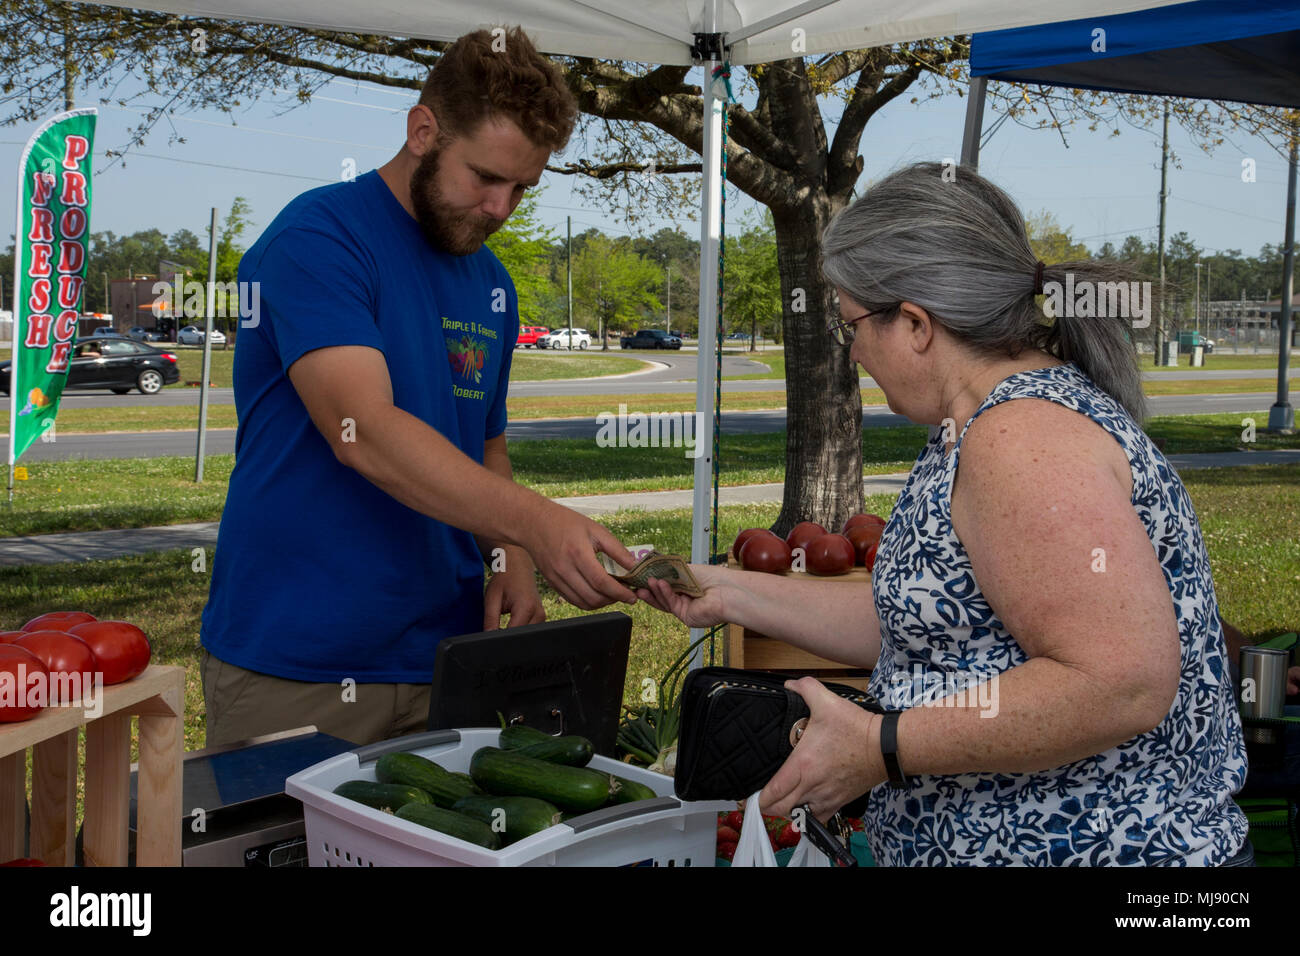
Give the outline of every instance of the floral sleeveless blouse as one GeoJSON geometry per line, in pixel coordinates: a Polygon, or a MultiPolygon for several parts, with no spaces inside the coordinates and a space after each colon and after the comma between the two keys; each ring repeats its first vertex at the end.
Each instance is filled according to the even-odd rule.
{"type": "MultiPolygon", "coordinates": [[[[1171,593],[1179,620],[1181,675],[1176,699],[1161,725],[1110,750],[1055,769],[1033,773],[976,773],[911,777],[908,788],[876,787],[863,820],[873,854],[882,865],[1219,865],[1236,854],[1246,837],[1247,819],[1230,797],[1246,780],[1246,753],[1206,551],[1190,497],[1174,470],[1129,414],[1072,363],[1012,375],[992,390],[970,421],[999,402],[1021,398],[1047,399],[1085,415],[1114,436],[1129,457],[1133,480],[1132,504],[1147,531],[1171,593]]],[[[962,439],[948,456],[942,432],[921,451],[883,535],[872,578],[883,648],[869,688],[891,711],[961,693],[968,707],[989,704],[976,685],[1029,659],[984,599],[967,555],[951,524],[950,503],[962,439]]]]}

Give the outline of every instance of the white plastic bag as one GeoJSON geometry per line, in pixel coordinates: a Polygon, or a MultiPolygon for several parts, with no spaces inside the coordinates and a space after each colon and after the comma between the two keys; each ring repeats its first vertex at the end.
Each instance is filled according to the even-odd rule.
{"type": "Polygon", "coordinates": [[[809,838],[806,824],[802,829],[800,839],[787,865],[788,868],[801,867],[832,867],[832,862],[809,838]]]}
{"type": "Polygon", "coordinates": [[[746,802],[741,832],[732,861],[732,867],[777,867],[777,862],[764,824],[759,805],[760,791],[752,795],[746,802]]]}

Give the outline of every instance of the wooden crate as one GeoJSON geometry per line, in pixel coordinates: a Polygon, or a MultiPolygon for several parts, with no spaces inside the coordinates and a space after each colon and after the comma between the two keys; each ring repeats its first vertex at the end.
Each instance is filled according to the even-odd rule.
{"type": "Polygon", "coordinates": [[[136,863],[141,866],[177,866],[181,865],[183,724],[185,673],[179,666],[150,665],[141,675],[127,682],[102,688],[100,716],[90,719],[81,706],[52,706],[30,720],[0,725],[0,862],[23,856],[26,767],[26,750],[33,749],[30,856],[54,866],[72,866],[75,858],[75,817],[79,729],[85,727],[85,814],[83,828],[84,863],[88,866],[126,866],[128,861],[131,718],[139,717],[139,742],[136,863]]]}
{"type": "MultiPolygon", "coordinates": [[[[743,669],[775,672],[797,677],[810,676],[826,681],[844,684],[862,690],[867,690],[871,670],[852,668],[734,624],[727,624],[723,655],[724,666],[743,669]]],[[[870,572],[860,566],[847,573],[836,577],[817,578],[804,572],[785,572],[788,577],[811,577],[815,579],[861,585],[870,583],[870,572]]],[[[739,568],[739,563],[729,554],[728,567],[739,568]]]]}

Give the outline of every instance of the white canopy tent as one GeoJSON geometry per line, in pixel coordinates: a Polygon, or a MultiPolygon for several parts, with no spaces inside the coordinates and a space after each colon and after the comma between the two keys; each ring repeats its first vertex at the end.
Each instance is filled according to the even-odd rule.
{"type": "MultiPolygon", "coordinates": [[[[98,0],[113,6],[148,9],[195,17],[282,24],[340,32],[387,35],[449,41],[477,29],[519,24],[543,53],[674,65],[703,64],[707,79],[722,61],[743,65],[917,40],[1104,16],[1171,5],[1182,0],[968,0],[725,0],[367,0],[138,0],[98,0]]],[[[714,415],[721,168],[720,145],[723,101],[707,81],[703,99],[704,129],[696,420],[711,423],[714,415]]],[[[695,461],[691,561],[697,564],[710,561],[712,444],[695,461]]],[[[1085,33],[1079,41],[1085,50],[1093,39],[1085,33]]]]}

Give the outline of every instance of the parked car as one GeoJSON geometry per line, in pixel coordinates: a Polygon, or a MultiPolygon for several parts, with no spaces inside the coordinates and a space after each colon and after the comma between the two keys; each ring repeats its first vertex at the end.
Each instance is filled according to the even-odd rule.
{"type": "MultiPolygon", "coordinates": [[[[182,328],[178,333],[178,344],[191,345],[204,345],[205,329],[192,325],[182,328]]],[[[226,343],[226,338],[221,331],[214,329],[211,340],[213,344],[222,344],[226,343]]]]}
{"type": "Polygon", "coordinates": [[[620,339],[620,347],[624,349],[681,349],[683,340],[677,336],[663,330],[654,329],[636,330],[633,336],[625,336],[620,339]]]}
{"type": "Polygon", "coordinates": [[[131,339],[142,342],[165,341],[166,339],[162,333],[155,329],[147,329],[139,325],[128,330],[126,336],[131,339]]]}
{"type": "Polygon", "coordinates": [[[587,350],[591,345],[591,335],[584,329],[574,328],[570,338],[570,330],[566,328],[556,330],[537,340],[537,348],[542,349],[570,349],[587,350]]]}
{"type": "MultiPolygon", "coordinates": [[[[65,389],[107,389],[117,394],[125,394],[134,387],[144,394],[156,394],[166,385],[180,381],[176,355],[172,352],[123,337],[94,336],[76,343],[70,361],[65,389]]],[[[0,362],[0,389],[7,395],[10,389],[11,361],[0,362]]]]}
{"type": "Polygon", "coordinates": [[[521,326],[516,344],[516,347],[535,347],[538,339],[549,334],[550,330],[544,326],[521,326]]]}
{"type": "Polygon", "coordinates": [[[112,326],[103,326],[95,329],[90,333],[90,337],[97,337],[108,336],[117,337],[121,335],[114,330],[112,326]]]}

